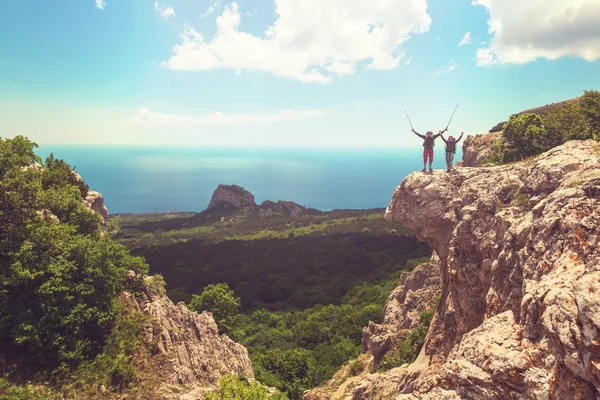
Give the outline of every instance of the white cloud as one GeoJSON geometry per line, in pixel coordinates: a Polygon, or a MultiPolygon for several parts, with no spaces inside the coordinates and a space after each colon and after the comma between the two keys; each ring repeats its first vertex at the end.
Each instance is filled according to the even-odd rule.
{"type": "Polygon", "coordinates": [[[217,0],[210,6],[207,9],[201,16],[201,18],[204,18],[214,13],[220,6],[221,0],[217,0]]]}
{"type": "Polygon", "coordinates": [[[501,63],[523,64],[542,58],[553,60],[567,56],[582,58],[590,62],[600,59],[600,5],[598,0],[575,0],[571,1],[555,0],[529,0],[525,2],[518,0],[473,0],[472,4],[486,7],[490,15],[488,22],[488,29],[492,38],[488,46],[478,49],[476,57],[477,66],[486,66],[501,63]]]}
{"type": "Polygon", "coordinates": [[[159,6],[158,2],[155,2],[154,5],[155,10],[164,18],[167,19],[171,16],[175,16],[175,10],[171,7],[169,7],[159,6]]]}
{"type": "Polygon", "coordinates": [[[136,116],[124,120],[108,121],[112,123],[130,125],[164,124],[169,125],[200,125],[223,124],[242,124],[266,122],[273,122],[306,118],[324,115],[326,112],[322,110],[284,110],[269,114],[228,114],[220,112],[216,112],[200,116],[195,116],[176,114],[170,114],[158,112],[154,112],[146,108],[139,109],[136,116]]]}
{"type": "Polygon", "coordinates": [[[441,67],[436,73],[436,75],[438,75],[450,73],[456,69],[460,65],[453,60],[451,60],[449,64],[446,66],[441,67]]]}
{"type": "Polygon", "coordinates": [[[302,0],[275,0],[275,21],[261,37],[239,30],[241,15],[238,5],[234,2],[227,6],[216,20],[217,30],[213,38],[206,38],[189,26],[181,36],[181,43],[175,46],[173,56],[161,65],[174,70],[196,71],[223,68],[235,70],[248,70],[269,72],[277,77],[288,78],[306,82],[330,83],[335,77],[354,75],[360,63],[366,61],[368,69],[387,70],[397,68],[404,54],[401,47],[412,35],[427,32],[431,23],[426,0],[302,0]]]}
{"type": "Polygon", "coordinates": [[[106,4],[104,0],[95,0],[95,4],[97,8],[103,10],[105,8],[106,4]]]}
{"type": "Polygon", "coordinates": [[[471,32],[467,32],[463,37],[458,45],[459,47],[462,46],[473,43],[472,42],[471,36],[471,32]]]}

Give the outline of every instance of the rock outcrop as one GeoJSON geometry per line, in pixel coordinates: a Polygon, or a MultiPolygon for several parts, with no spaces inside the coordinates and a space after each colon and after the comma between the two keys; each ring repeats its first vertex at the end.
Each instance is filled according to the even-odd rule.
{"type": "Polygon", "coordinates": [[[256,206],[254,195],[242,187],[235,185],[226,185],[220,184],[214,192],[206,211],[217,208],[234,210],[249,206],[256,206]]]}
{"type": "MultiPolygon", "coordinates": [[[[220,378],[229,373],[242,374],[249,378],[254,378],[252,364],[245,347],[234,342],[225,335],[221,335],[211,313],[206,312],[198,313],[190,311],[182,301],[176,305],[163,293],[148,289],[152,286],[146,283],[139,303],[131,294],[123,293],[120,298],[135,309],[139,309],[149,317],[144,330],[144,341],[155,353],[141,366],[141,375],[152,375],[152,379],[160,383],[155,398],[168,399],[194,399],[203,398],[202,393],[216,387],[220,378]]],[[[154,278],[137,276],[131,271],[128,277],[131,281],[143,279],[147,282],[154,278]]]]}
{"type": "Polygon", "coordinates": [[[385,306],[383,322],[381,325],[370,322],[368,326],[363,329],[362,347],[364,352],[370,352],[374,358],[374,367],[378,365],[382,357],[392,349],[398,341],[404,339],[409,336],[411,330],[418,326],[420,319],[420,313],[435,306],[435,299],[441,292],[442,284],[440,270],[438,265],[427,263],[419,266],[409,273],[402,273],[398,286],[391,293],[385,306]]]}
{"type": "Polygon", "coordinates": [[[456,168],[453,173],[411,174],[396,189],[384,218],[400,221],[431,246],[440,257],[443,286],[442,298],[417,361],[406,369],[401,383],[396,387],[397,399],[600,399],[600,145],[589,140],[568,142],[529,161],[509,165],[475,168],[456,168]]]}
{"type": "Polygon", "coordinates": [[[464,141],[462,149],[462,164],[459,166],[470,167],[477,167],[481,166],[482,161],[491,156],[493,149],[492,150],[493,142],[499,138],[501,133],[489,133],[487,134],[473,136],[469,135],[464,141]]]}
{"type": "Polygon", "coordinates": [[[108,210],[104,204],[104,200],[103,196],[99,192],[93,191],[88,191],[84,200],[84,204],[91,210],[95,212],[101,216],[104,222],[108,217],[108,210]]]}

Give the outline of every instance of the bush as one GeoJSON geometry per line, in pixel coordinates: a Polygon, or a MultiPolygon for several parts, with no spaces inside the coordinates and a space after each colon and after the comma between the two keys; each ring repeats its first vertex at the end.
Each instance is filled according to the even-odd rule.
{"type": "Polygon", "coordinates": [[[360,360],[356,359],[357,360],[352,361],[349,366],[349,372],[351,376],[356,376],[363,372],[365,368],[365,366],[360,360]]]}
{"type": "Polygon", "coordinates": [[[244,378],[233,374],[229,374],[221,378],[219,382],[219,387],[215,390],[206,394],[206,399],[209,400],[288,400],[288,398],[285,394],[279,393],[270,393],[266,388],[256,381],[251,382],[244,378]]]}
{"type": "Polygon", "coordinates": [[[485,162],[491,162],[499,164],[518,161],[543,153],[570,140],[584,140],[589,139],[600,140],[600,91],[585,91],[578,104],[567,104],[539,115],[533,114],[512,115],[504,126],[502,137],[494,144],[493,153],[485,162]]]}

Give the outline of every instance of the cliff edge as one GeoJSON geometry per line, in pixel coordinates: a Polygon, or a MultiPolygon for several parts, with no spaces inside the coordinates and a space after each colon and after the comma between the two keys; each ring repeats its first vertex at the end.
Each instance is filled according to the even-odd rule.
{"type": "Polygon", "coordinates": [[[384,218],[400,221],[431,246],[440,258],[443,293],[422,350],[416,362],[402,372],[396,399],[600,399],[600,147],[595,141],[569,141],[529,161],[507,165],[475,168],[456,168],[453,173],[411,174],[395,190],[384,218]]]}

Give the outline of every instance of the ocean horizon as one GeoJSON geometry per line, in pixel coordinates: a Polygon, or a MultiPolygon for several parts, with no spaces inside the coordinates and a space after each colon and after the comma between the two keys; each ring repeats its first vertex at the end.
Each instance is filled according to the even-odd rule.
{"type": "MultiPolygon", "coordinates": [[[[213,192],[219,184],[239,185],[251,192],[259,204],[265,200],[286,200],[323,211],[338,209],[366,209],[387,207],[394,190],[408,174],[422,169],[422,147],[398,149],[318,149],[312,150],[272,149],[145,147],[88,146],[40,146],[38,153],[43,159],[53,151],[55,158],[63,159],[77,170],[92,190],[102,193],[110,214],[166,212],[201,212],[208,205],[213,192]]],[[[436,143],[433,169],[445,169],[444,143],[436,143]]],[[[455,163],[463,157],[459,146],[455,158],[455,163]]]]}

